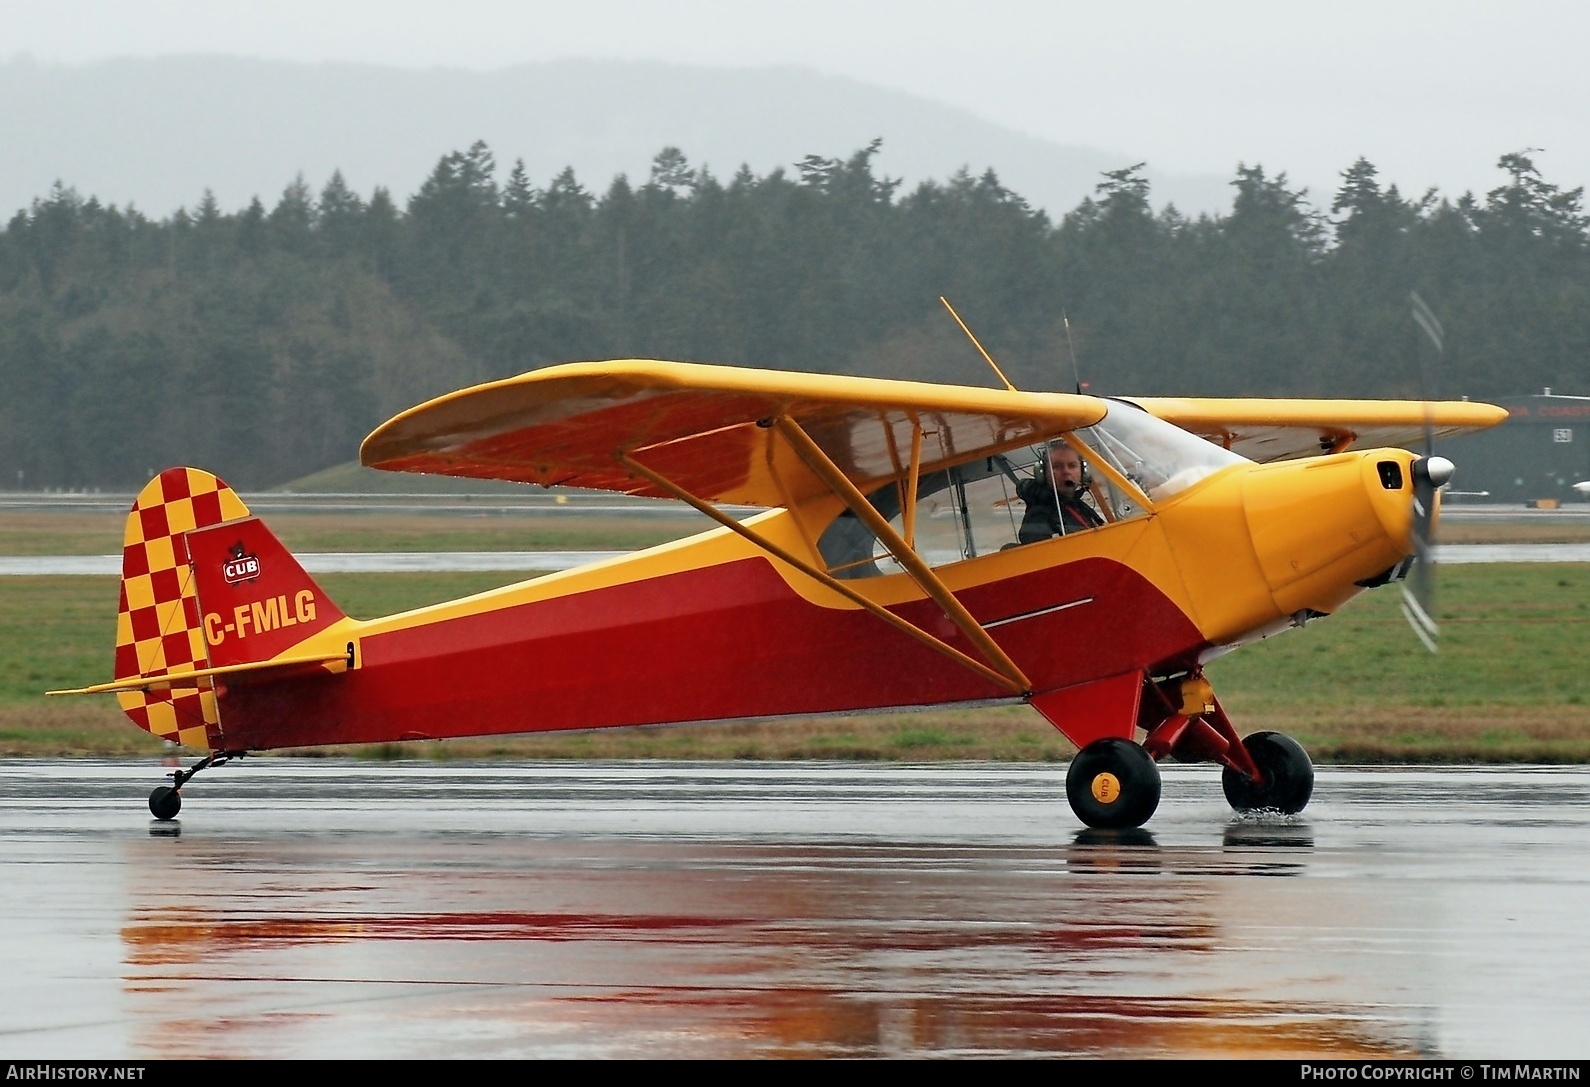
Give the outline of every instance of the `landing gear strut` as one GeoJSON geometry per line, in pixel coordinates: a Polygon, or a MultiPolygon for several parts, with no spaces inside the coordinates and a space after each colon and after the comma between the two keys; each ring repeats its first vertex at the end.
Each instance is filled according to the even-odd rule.
{"type": "Polygon", "coordinates": [[[180,792],[182,785],[202,770],[223,764],[234,758],[241,758],[244,752],[213,752],[185,771],[179,768],[171,773],[172,784],[168,786],[158,786],[151,792],[148,803],[152,815],[159,820],[168,821],[176,817],[180,811],[182,802],[180,792]]]}
{"type": "Polygon", "coordinates": [[[1202,674],[1195,672],[1183,678],[1148,684],[1148,690],[1157,695],[1160,707],[1168,715],[1150,730],[1143,744],[1154,759],[1169,755],[1181,761],[1216,761],[1223,765],[1222,785],[1227,800],[1237,812],[1274,811],[1290,815],[1302,811],[1312,795],[1314,771],[1304,747],[1283,733],[1264,731],[1241,738],[1202,674]]]}

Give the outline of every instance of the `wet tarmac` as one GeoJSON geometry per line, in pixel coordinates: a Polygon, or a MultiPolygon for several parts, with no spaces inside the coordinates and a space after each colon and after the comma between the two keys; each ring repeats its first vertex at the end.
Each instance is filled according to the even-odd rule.
{"type": "Polygon", "coordinates": [[[143,800],[163,771],[151,762],[0,760],[0,1051],[13,1058],[994,1055],[1533,1058],[1586,1056],[1585,1008],[1590,1006],[1590,769],[1320,769],[1314,802],[1302,818],[1237,819],[1225,805],[1211,767],[1165,766],[1165,801],[1145,832],[1085,832],[1063,801],[1064,766],[600,763],[456,764],[254,759],[206,772],[184,789],[186,808],[175,824],[150,821],[143,800]]]}

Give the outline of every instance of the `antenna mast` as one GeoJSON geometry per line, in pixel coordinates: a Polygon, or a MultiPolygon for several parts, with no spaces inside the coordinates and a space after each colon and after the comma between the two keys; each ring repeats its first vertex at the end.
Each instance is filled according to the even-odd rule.
{"type": "Polygon", "coordinates": [[[1063,308],[1062,317],[1068,354],[1072,363],[1075,386],[1075,391],[1079,396],[1082,392],[1082,387],[1076,355],[1074,349],[1068,317],[1063,308]]]}
{"type": "Polygon", "coordinates": [[[968,337],[1008,390],[1013,392],[1018,391],[962,319],[948,300],[943,295],[938,298],[962,330],[968,337]]]}

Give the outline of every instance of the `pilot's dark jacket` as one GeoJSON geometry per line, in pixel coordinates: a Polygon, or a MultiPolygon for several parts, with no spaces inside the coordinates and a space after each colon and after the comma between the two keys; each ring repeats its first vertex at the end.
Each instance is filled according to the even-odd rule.
{"type": "Polygon", "coordinates": [[[1079,498],[1070,500],[1059,499],[1048,477],[1040,474],[1037,478],[1022,481],[1017,487],[1018,496],[1026,503],[1026,511],[1018,535],[1019,541],[1024,544],[1047,539],[1060,534],[1073,532],[1099,526],[1104,522],[1094,509],[1079,498]]]}

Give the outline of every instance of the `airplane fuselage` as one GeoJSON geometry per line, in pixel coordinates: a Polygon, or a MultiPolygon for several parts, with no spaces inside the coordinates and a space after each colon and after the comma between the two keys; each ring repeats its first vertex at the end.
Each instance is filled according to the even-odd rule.
{"type": "MultiPolygon", "coordinates": [[[[851,712],[1019,698],[908,636],[728,530],[720,529],[606,563],[533,580],[441,605],[370,621],[340,619],[294,652],[355,646],[355,667],[343,673],[225,682],[217,689],[220,746],[243,750],[851,712]]],[[[1035,696],[1129,674],[1191,670],[1211,653],[1335,609],[1408,554],[1409,453],[1375,450],[1222,470],[1144,516],[939,567],[936,573],[1030,680],[1035,696]],[[1398,465],[1396,489],[1381,464],[1398,465]]],[[[873,600],[972,657],[978,652],[905,573],[849,583],[873,600]]],[[[809,526],[836,511],[832,503],[814,509],[773,511],[747,523],[793,550],[813,554],[809,526]]],[[[1100,732],[1055,721],[1075,741],[1100,732]]],[[[1133,722],[1115,722],[1103,731],[1130,736],[1133,722]]]]}

